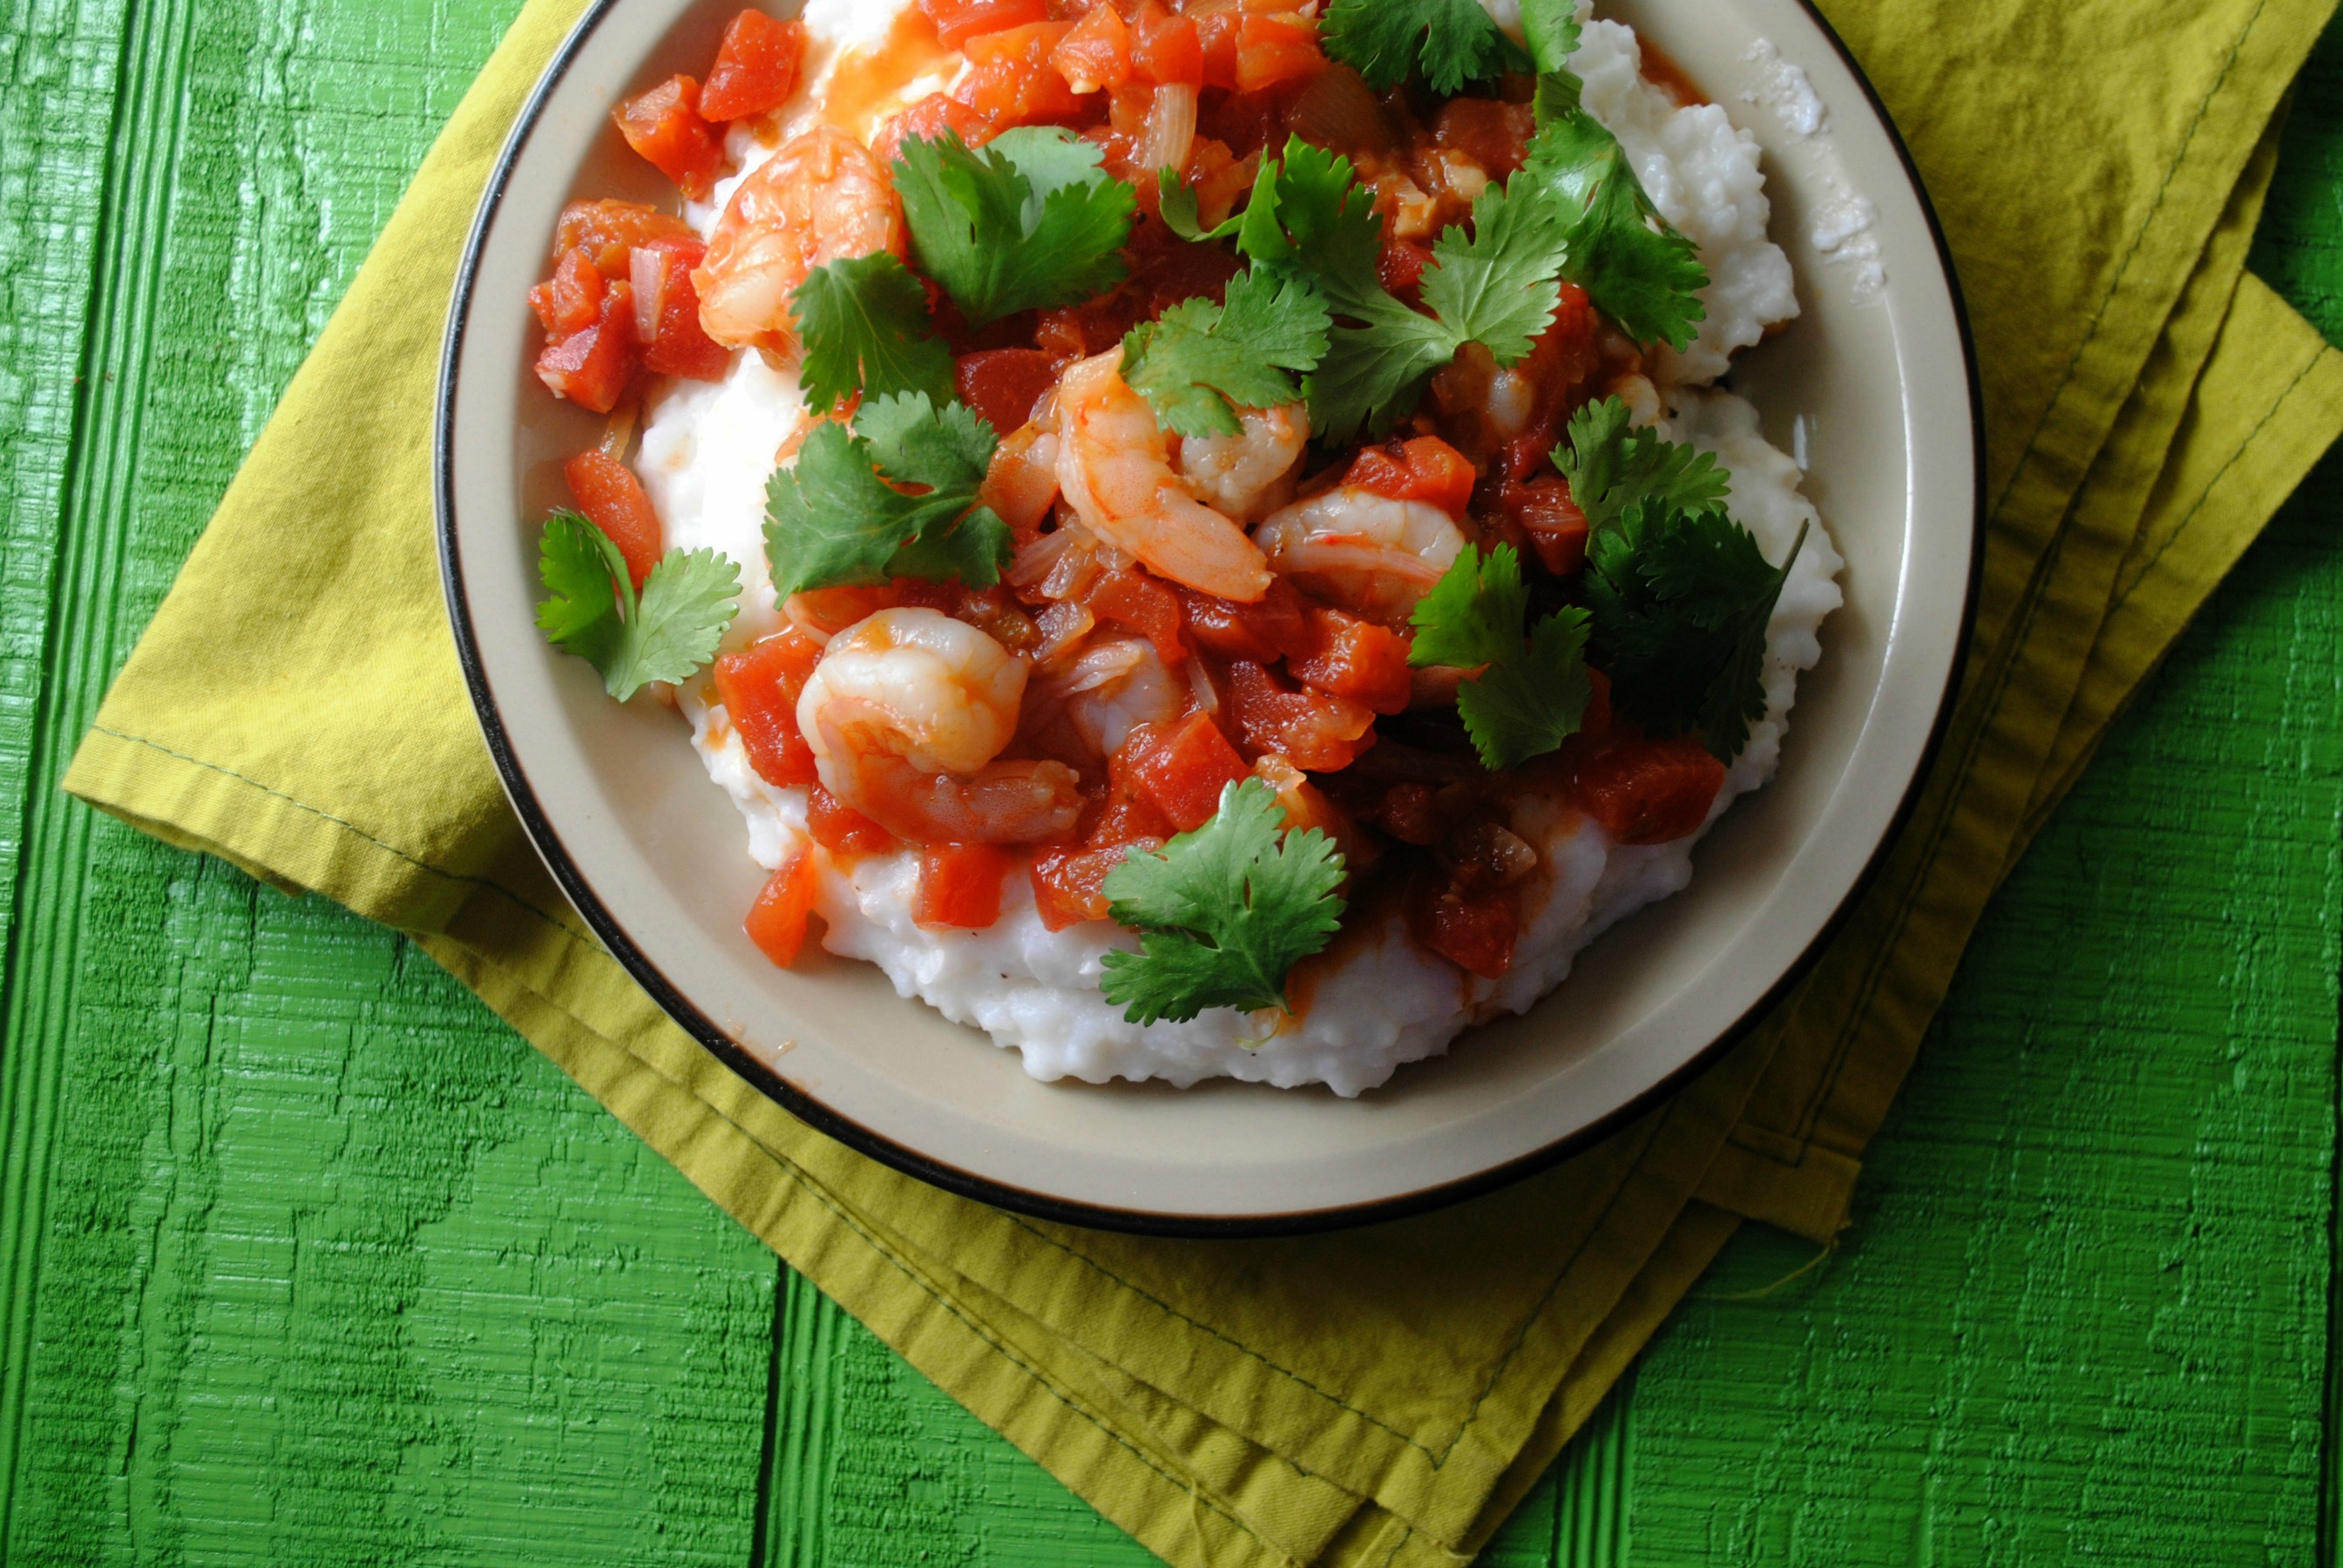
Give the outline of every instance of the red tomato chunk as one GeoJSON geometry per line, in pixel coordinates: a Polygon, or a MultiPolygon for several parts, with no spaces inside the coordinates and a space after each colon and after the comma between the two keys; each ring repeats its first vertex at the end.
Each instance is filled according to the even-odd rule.
{"type": "Polygon", "coordinates": [[[958,136],[968,146],[976,147],[990,139],[990,125],[979,112],[953,98],[935,93],[886,122],[874,136],[870,147],[874,160],[881,168],[890,168],[904,139],[940,140],[948,132],[958,136]]]}
{"type": "Polygon", "coordinates": [[[1197,25],[1186,16],[1174,15],[1155,0],[1141,0],[1133,17],[1131,54],[1132,69],[1140,79],[1157,85],[1202,86],[1204,76],[1203,53],[1197,25]]]}
{"type": "Polygon", "coordinates": [[[595,323],[563,338],[548,342],[535,366],[537,376],[556,395],[596,413],[608,413],[627,392],[638,362],[632,291],[629,284],[618,281],[606,288],[595,323]]]}
{"type": "Polygon", "coordinates": [[[1509,889],[1473,892],[1450,886],[1443,886],[1411,903],[1411,930],[1421,945],[1478,977],[1493,980],[1503,977],[1510,968],[1519,921],[1518,900],[1509,889]]]}
{"type": "Polygon", "coordinates": [[[796,87],[806,44],[806,32],[800,20],[779,21],[759,10],[742,10],[728,25],[699,100],[699,113],[708,122],[720,123],[770,111],[787,101],[796,87]]]}
{"type": "Polygon", "coordinates": [[[1478,478],[1472,464],[1457,448],[1437,437],[1424,436],[1389,442],[1385,447],[1360,451],[1344,477],[1344,483],[1394,499],[1425,501],[1457,518],[1464,513],[1478,478]]]}
{"type": "Polygon", "coordinates": [[[919,891],[913,912],[914,922],[924,928],[987,929],[999,920],[1004,879],[1014,868],[1011,856],[997,846],[980,843],[929,845],[923,848],[919,891]]]}
{"type": "Polygon", "coordinates": [[[1289,673],[1306,686],[1360,703],[1380,714],[1397,714],[1406,709],[1413,690],[1413,675],[1407,662],[1412,645],[1410,637],[1335,610],[1312,608],[1307,613],[1312,645],[1307,656],[1288,661],[1289,673]]]}
{"type": "Polygon", "coordinates": [[[1616,839],[1626,844],[1659,844],[1684,837],[1702,826],[1725,780],[1725,768],[1691,736],[1653,741],[1635,733],[1631,727],[1613,726],[1605,736],[1587,745],[1574,759],[1569,775],[1574,794],[1584,811],[1616,839]]]}
{"type": "Polygon", "coordinates": [[[744,920],[744,932],[777,967],[790,968],[801,950],[819,887],[819,874],[813,854],[801,850],[790,857],[769,879],[744,920]]]}
{"type": "Polygon", "coordinates": [[[1215,816],[1223,788],[1250,775],[1244,760],[1208,715],[1198,711],[1165,729],[1144,725],[1134,730],[1114,759],[1114,770],[1134,796],[1159,809],[1172,827],[1182,831],[1195,829],[1215,816]]]}
{"type": "Polygon", "coordinates": [[[963,48],[973,68],[953,95],[977,112],[994,131],[1029,124],[1049,123],[1070,117],[1081,111],[1082,102],[1058,73],[1046,67],[1051,52],[1071,30],[1072,24],[1045,21],[970,37],[963,48]]]}
{"type": "Polygon", "coordinates": [[[711,381],[722,379],[731,362],[730,351],[709,337],[700,324],[699,296],[690,276],[700,258],[700,246],[681,242],[660,242],[653,246],[635,248],[630,256],[630,282],[634,297],[636,334],[644,367],[651,372],[711,381]]]}
{"type": "Polygon", "coordinates": [[[956,363],[955,382],[960,399],[991,425],[998,435],[1006,436],[1028,423],[1038,402],[1057,384],[1057,359],[1041,350],[1028,348],[1003,348],[976,352],[960,357],[956,363]]]}
{"type": "Polygon", "coordinates": [[[622,463],[599,449],[588,449],[566,461],[563,475],[579,510],[618,547],[638,589],[663,554],[663,533],[659,518],[636,476],[622,463]]]}
{"type": "Polygon", "coordinates": [[[808,829],[815,841],[835,855],[852,855],[890,852],[899,847],[898,840],[885,828],[843,803],[818,782],[811,787],[809,796],[808,829]]]}
{"type": "Polygon", "coordinates": [[[668,241],[698,243],[696,235],[680,217],[640,204],[608,199],[574,202],[563,209],[558,226],[555,254],[561,255],[578,247],[606,279],[628,276],[632,249],[668,241]]]}
{"type": "Polygon", "coordinates": [[[531,289],[530,303],[550,339],[559,340],[587,329],[597,322],[607,285],[584,247],[573,246],[564,252],[551,278],[531,289]]]}
{"type": "Polygon", "coordinates": [[[920,8],[935,25],[940,41],[948,48],[961,48],[970,37],[1048,20],[1051,13],[1047,0],[920,0],[920,8]]]}
{"type": "Polygon", "coordinates": [[[1262,601],[1247,606],[1188,588],[1181,588],[1187,635],[1195,645],[1223,657],[1267,664],[1290,656],[1308,654],[1312,645],[1301,596],[1285,578],[1273,578],[1262,601]]]}
{"type": "Polygon", "coordinates": [[[1122,86],[1131,76],[1131,33],[1111,5],[1101,3],[1094,6],[1052,50],[1049,61],[1075,94],[1087,94],[1122,86]]]}
{"type": "Polygon", "coordinates": [[[675,182],[688,199],[701,199],[709,194],[722,164],[722,141],[699,112],[699,85],[690,76],[677,75],[621,106],[614,116],[630,147],[675,182]]]}
{"type": "Polygon", "coordinates": [[[1230,667],[1230,684],[1237,721],[1247,745],[1259,754],[1283,756],[1296,767],[1310,772],[1333,772],[1347,767],[1373,744],[1373,710],[1353,699],[1315,690],[1290,690],[1260,665],[1240,660],[1230,667]]]}
{"type": "Polygon", "coordinates": [[[1137,568],[1101,573],[1087,593],[1087,605],[1095,616],[1116,622],[1146,636],[1166,665],[1177,665],[1187,658],[1187,648],[1181,637],[1183,616],[1181,598],[1167,584],[1137,568]]]}
{"type": "Polygon", "coordinates": [[[778,786],[810,785],[818,780],[813,756],[796,722],[797,703],[822,650],[820,642],[795,629],[762,639],[746,650],[720,656],[712,667],[716,689],[734,729],[740,734],[753,769],[764,781],[778,786]]]}

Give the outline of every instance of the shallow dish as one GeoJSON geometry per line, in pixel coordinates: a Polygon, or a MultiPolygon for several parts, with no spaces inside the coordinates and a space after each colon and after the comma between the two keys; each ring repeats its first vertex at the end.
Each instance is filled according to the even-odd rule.
{"type": "Polygon", "coordinates": [[[1846,562],[1820,667],[1805,677],[1778,778],[1728,813],[1700,844],[1693,887],[1602,937],[1572,980],[1529,1013],[1487,1025],[1358,1101],[1219,1081],[1198,1086],[1040,1084],[980,1035],[896,994],[877,969],[824,958],[790,971],[774,970],[739,929],[762,876],[740,851],[740,828],[668,714],[609,704],[591,671],[536,633],[535,518],[559,496],[558,461],[598,435],[598,418],[530,393],[536,336],[527,300],[563,203],[583,193],[660,200],[660,176],[630,155],[608,119],[618,99],[708,56],[738,0],[602,0],[579,22],[522,115],[485,197],[451,306],[437,431],[440,542],[451,622],[483,728],[518,813],[557,879],[610,949],[678,1021],[780,1104],[857,1148],[940,1185],[1029,1212],[1126,1230],[1260,1234],[1353,1223],[1447,1202],[1551,1162],[1631,1115],[1745,1030],[1798,977],[1853,902],[1909,804],[1940,732],[1966,638],[1979,540],[1976,385],[1956,290],[1933,216],[1894,131],[1833,35],[1799,0],[1632,0],[1601,8],[1663,50],[1763,145],[1775,238],[1792,258],[1804,315],[1792,330],[1738,358],[1729,382],[1758,406],[1772,442],[1796,455],[1846,562]],[[1883,281],[1815,243],[1853,196],[1869,200],[1883,281]],[[1803,69],[1813,96],[1784,98],[1783,62],[1803,69]]]}

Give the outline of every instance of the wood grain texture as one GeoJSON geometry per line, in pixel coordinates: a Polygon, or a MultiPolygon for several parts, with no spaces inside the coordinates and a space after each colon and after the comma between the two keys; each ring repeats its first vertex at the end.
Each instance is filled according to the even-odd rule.
{"type": "MultiPolygon", "coordinates": [[[[10,1285],[0,1382],[0,1559],[11,1563],[728,1563],[1011,1568],[1142,1563],[1148,1556],[794,1277],[403,941],[325,905],[286,901],[218,864],[164,849],[54,794],[65,751],[515,0],[25,0],[0,19],[0,1261],[10,1285]]],[[[1809,1256],[1750,1236],[1489,1548],[1501,1568],[1727,1563],[2306,1562],[2318,1527],[2334,1134],[2338,579],[2333,467],[2220,598],[1997,906],[1872,1169],[1847,1245],[1805,1277],[1746,1301],[1809,1256]]],[[[2343,298],[2343,52],[2330,45],[2306,86],[2256,265],[2315,310],[2343,298]]]]}

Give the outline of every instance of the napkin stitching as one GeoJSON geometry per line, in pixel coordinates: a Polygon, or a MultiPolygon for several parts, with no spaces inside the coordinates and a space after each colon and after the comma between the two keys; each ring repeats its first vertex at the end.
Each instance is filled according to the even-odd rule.
{"type": "Polygon", "coordinates": [[[2245,437],[2207,481],[2185,515],[2141,568],[2134,584],[2145,578],[2187,530],[2227,474],[2252,447],[2259,437],[2330,349],[2323,341],[2245,437]]]}
{"type": "Polygon", "coordinates": [[[233,769],[179,751],[147,738],[93,724],[92,731],[154,749],[166,756],[218,773],[342,829],[419,869],[448,880],[496,891],[564,935],[572,935],[557,918],[490,879],[450,871],[429,863],[346,819],[271,787],[233,769]]]}
{"type": "Polygon", "coordinates": [[[1018,1226],[1172,1317],[1230,1346],[1244,1357],[1296,1383],[1424,1454],[1435,1469],[1441,1468],[1476,1420],[1479,1412],[1535,1322],[1625,1192],[1625,1180],[1614,1185],[1609,1200],[1539,1299],[1522,1318],[1513,1340],[1490,1373],[1471,1411],[1440,1450],[1356,1407],[1298,1372],[1284,1366],[1128,1281],[1105,1265],[1070,1248],[1021,1216],[1010,1216],[1018,1226]]]}
{"type": "Polygon", "coordinates": [[[2107,311],[2119,290],[2181,167],[2186,164],[2203,120],[2242,52],[2243,46],[2267,6],[2267,0],[2259,0],[2232,43],[2219,73],[2198,106],[2149,207],[2107,286],[2027,443],[1995,505],[1996,514],[2016,487],[2061,404],[2081,362],[2105,324],[2107,311]]]}

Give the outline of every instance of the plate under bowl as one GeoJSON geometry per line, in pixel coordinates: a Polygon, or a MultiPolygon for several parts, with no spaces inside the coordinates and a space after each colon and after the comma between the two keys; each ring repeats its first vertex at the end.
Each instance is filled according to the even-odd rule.
{"type": "Polygon", "coordinates": [[[1333,1227],[1434,1206],[1527,1173],[1619,1124],[1739,1034],[1797,977],[1845,914],[1904,816],[1940,733],[1964,651],[1980,538],[1981,437],[1966,326],[1940,233],[1900,141],[1843,47],[1802,0],[1620,0],[1603,8],[1664,49],[1764,146],[1775,236],[1792,258],[1805,314],[1792,329],[1740,358],[1733,377],[1777,446],[1804,454],[1806,485],[1844,556],[1845,605],[1825,624],[1823,664],[1803,678],[1778,779],[1730,809],[1696,851],[1692,888],[1614,930],[1584,953],[1572,979],[1529,1014],[1484,1026],[1361,1099],[1220,1081],[1192,1088],[1034,1082],[1013,1053],[897,994],[877,968],[824,958],[777,971],[743,936],[739,920],[761,885],[735,809],[709,780],[671,714],[608,702],[589,668],[552,649],[533,628],[535,519],[559,498],[558,461],[598,437],[599,420],[543,395],[530,370],[539,335],[527,303],[563,203],[578,195],[672,198],[611,127],[613,104],[678,70],[699,70],[738,0],[600,0],[578,25],[519,119],[484,199],[450,311],[438,428],[439,528],[450,618],[481,721],[516,810],[553,872],[597,933],[678,1022],[791,1111],[874,1157],[950,1189],[1027,1212],[1111,1228],[1177,1233],[1257,1234],[1333,1227]],[[1808,239],[1813,215],[1851,190],[1873,202],[1886,284],[1867,299],[1808,239]],[[1828,113],[1826,136],[1795,135],[1755,101],[1775,69],[1752,53],[1760,39],[1804,70],[1828,113]]]}

